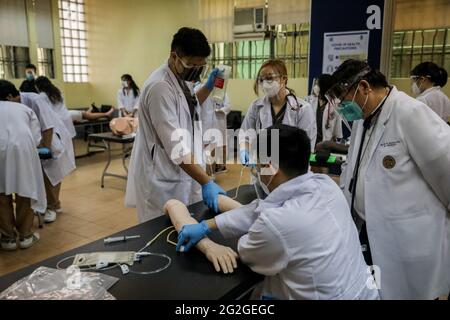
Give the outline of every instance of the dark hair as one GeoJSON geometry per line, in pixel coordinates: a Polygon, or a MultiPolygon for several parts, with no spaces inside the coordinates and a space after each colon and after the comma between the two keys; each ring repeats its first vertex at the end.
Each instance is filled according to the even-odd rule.
{"type": "Polygon", "coordinates": [[[320,92],[319,95],[320,99],[324,100],[325,102],[326,98],[325,96],[327,91],[331,88],[333,84],[333,80],[331,75],[327,74],[322,74],[317,77],[317,83],[320,88],[320,92]]]}
{"type": "Polygon", "coordinates": [[[411,76],[424,77],[429,78],[432,83],[438,86],[443,87],[447,84],[448,78],[448,74],[445,69],[440,67],[436,64],[432,62],[423,62],[415,67],[411,72],[411,76]]]}
{"type": "MultiPolygon", "coordinates": [[[[134,97],[136,98],[138,97],[140,93],[140,89],[139,88],[135,82],[131,75],[127,74],[125,74],[120,78],[124,81],[129,81],[131,85],[131,89],[133,90],[134,97]]],[[[125,89],[123,89],[123,90],[125,94],[125,89]]]]}
{"type": "Polygon", "coordinates": [[[279,156],[279,168],[286,174],[292,177],[300,176],[307,173],[309,169],[311,150],[311,141],[306,132],[301,129],[282,124],[277,124],[261,132],[267,132],[267,136],[259,134],[257,141],[257,150],[260,155],[261,143],[267,143],[267,156],[272,158],[272,137],[273,131],[278,130],[279,134],[278,148],[280,153],[279,156]]]}
{"type": "Polygon", "coordinates": [[[55,86],[54,86],[48,78],[43,76],[39,76],[35,81],[35,85],[37,88],[39,92],[43,92],[46,93],[50,101],[54,104],[58,103],[59,102],[63,102],[63,98],[60,90],[55,86]]]}
{"type": "Polygon", "coordinates": [[[211,49],[209,45],[208,41],[206,37],[200,30],[191,28],[183,27],[174,35],[173,40],[171,46],[171,51],[176,53],[182,57],[186,56],[191,57],[208,57],[211,53],[211,49]]]}
{"type": "Polygon", "coordinates": [[[269,67],[270,67],[276,70],[278,74],[282,77],[286,77],[286,88],[290,93],[291,94],[295,95],[295,91],[294,90],[287,87],[288,79],[288,73],[286,65],[284,61],[280,59],[271,59],[266,61],[261,65],[261,66],[258,72],[256,80],[254,86],[254,91],[256,95],[259,95],[259,85],[258,81],[261,73],[264,68],[269,67]]]}
{"type": "Polygon", "coordinates": [[[19,91],[16,88],[14,84],[6,80],[0,80],[0,101],[7,101],[7,98],[10,94],[12,97],[16,97],[20,95],[19,91]]]}
{"type": "Polygon", "coordinates": [[[379,71],[371,68],[366,61],[356,60],[351,59],[345,61],[334,73],[332,76],[332,85],[345,82],[350,79],[354,78],[354,77],[366,69],[370,71],[359,80],[366,80],[372,87],[379,88],[384,88],[389,86],[388,82],[385,75],[379,71]]]}
{"type": "Polygon", "coordinates": [[[26,67],[26,69],[33,69],[36,73],[37,69],[36,66],[33,64],[27,64],[26,67]]]}

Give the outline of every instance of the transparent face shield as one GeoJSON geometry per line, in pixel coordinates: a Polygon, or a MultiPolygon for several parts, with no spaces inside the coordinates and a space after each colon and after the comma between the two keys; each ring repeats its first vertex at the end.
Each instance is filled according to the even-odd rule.
{"type": "Polygon", "coordinates": [[[343,114],[341,104],[345,99],[346,96],[351,89],[355,86],[371,71],[370,67],[369,67],[362,70],[361,72],[347,80],[344,80],[336,84],[329,89],[325,95],[327,101],[332,109],[336,110],[342,120],[347,128],[351,131],[352,129],[350,123],[348,122],[343,114]]]}
{"type": "Polygon", "coordinates": [[[318,78],[314,78],[313,81],[310,94],[312,96],[316,96],[315,91],[314,93],[314,88],[317,86],[319,86],[319,80],[318,78]]]}
{"type": "Polygon", "coordinates": [[[202,80],[206,78],[208,74],[209,68],[208,61],[204,64],[200,65],[188,65],[179,55],[175,53],[177,56],[183,67],[183,70],[180,75],[179,75],[182,80],[189,82],[197,82],[202,80]]]}

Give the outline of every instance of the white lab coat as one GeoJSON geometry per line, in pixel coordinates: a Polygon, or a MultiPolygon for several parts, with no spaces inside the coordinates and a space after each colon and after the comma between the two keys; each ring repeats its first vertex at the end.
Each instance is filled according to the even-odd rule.
{"type": "Polygon", "coordinates": [[[53,110],[59,117],[64,124],[72,139],[76,136],[76,131],[73,122],[72,116],[71,114],[64,103],[65,102],[60,102],[55,104],[51,102],[46,93],[42,92],[39,95],[44,99],[45,99],[48,104],[52,106],[53,110]]]}
{"type": "Polygon", "coordinates": [[[140,223],[163,215],[163,206],[169,199],[176,199],[187,205],[201,201],[202,197],[200,184],[193,180],[178,164],[187,154],[194,154],[198,162],[203,163],[203,147],[200,120],[200,107],[197,103],[195,110],[195,116],[197,120],[193,125],[188,105],[183,92],[175,76],[166,63],[153,73],[145,84],[141,96],[139,111],[140,126],[136,138],[130,162],[125,203],[127,207],[136,207],[140,223]],[[177,129],[184,130],[191,135],[181,142],[175,134],[177,129]],[[195,143],[191,142],[195,130],[195,143]]]}
{"type": "Polygon", "coordinates": [[[16,103],[0,101],[0,194],[10,195],[16,193],[22,197],[31,199],[31,208],[37,212],[44,213],[47,206],[43,175],[40,161],[37,149],[41,141],[41,132],[39,122],[34,112],[24,105],[16,103]]]}
{"type": "MultiPolygon", "coordinates": [[[[420,102],[399,91],[394,87],[382,110],[371,138],[374,142],[372,148],[368,149],[368,166],[364,178],[364,215],[374,264],[381,268],[381,299],[434,299],[449,292],[450,261],[449,240],[447,236],[448,220],[446,216],[450,207],[450,128],[433,112],[420,102]],[[391,159],[395,159],[394,168],[388,169],[393,163],[391,159]]],[[[351,203],[350,185],[362,136],[363,121],[354,122],[347,166],[342,173],[341,181],[347,200],[351,203]]]]}
{"type": "MultiPolygon", "coordinates": [[[[210,135],[215,135],[212,131],[208,136],[208,130],[215,129],[221,133],[222,138],[217,141],[218,142],[217,147],[222,147],[226,145],[227,141],[227,116],[231,111],[231,106],[229,98],[227,94],[225,96],[224,103],[220,105],[216,105],[212,96],[208,97],[203,104],[201,110],[202,130],[203,128],[204,137],[207,141],[210,135]]],[[[195,87],[195,91],[199,90],[202,86],[195,87]]]]}
{"type": "MultiPolygon", "coordinates": [[[[317,128],[316,117],[312,106],[305,101],[297,97],[297,102],[291,95],[288,98],[289,103],[283,120],[283,124],[303,129],[308,135],[311,140],[312,150],[314,149],[317,136],[317,128]]],[[[246,142],[251,142],[246,132],[247,131],[253,129],[259,134],[261,130],[269,128],[273,125],[273,121],[270,101],[268,97],[263,97],[254,101],[247,113],[243,122],[239,136],[239,141],[240,145],[246,142]]]]}
{"type": "MultiPolygon", "coordinates": [[[[342,139],[343,137],[342,125],[342,121],[340,117],[336,111],[331,107],[328,102],[323,112],[322,127],[321,129],[323,138],[322,142],[328,141],[332,141],[333,138],[342,139]]],[[[316,116],[316,125],[317,123],[317,115],[318,103],[319,101],[317,96],[311,95],[304,100],[312,105],[314,113],[316,116]]],[[[318,130],[321,128],[317,128],[318,130]]]]}
{"type": "Polygon", "coordinates": [[[328,176],[309,173],[284,183],[276,189],[263,201],[256,201],[248,206],[222,214],[216,217],[217,228],[225,238],[241,237],[238,244],[238,251],[241,261],[246,264],[255,272],[266,276],[262,286],[259,290],[263,296],[283,300],[323,300],[378,299],[378,289],[369,289],[368,282],[371,277],[362,254],[357,230],[351,218],[349,207],[339,187],[328,176]]]}
{"type": "MultiPolygon", "coordinates": [[[[117,97],[117,102],[119,110],[123,108],[129,113],[131,113],[138,109],[139,105],[139,95],[135,98],[133,90],[131,90],[127,91],[122,88],[118,90],[117,97]]],[[[123,113],[122,116],[124,116],[123,113]]]]}
{"type": "Polygon", "coordinates": [[[446,123],[450,121],[450,100],[442,91],[441,87],[437,86],[426,90],[422,94],[417,97],[417,100],[421,101],[432,109],[436,114],[443,119],[446,123]]]}
{"type": "Polygon", "coordinates": [[[53,159],[47,160],[42,160],[42,166],[46,175],[53,186],[55,186],[62,182],[65,177],[75,170],[75,159],[72,139],[69,132],[64,124],[50,105],[45,98],[34,93],[20,93],[21,103],[29,107],[35,112],[40,124],[42,132],[53,128],[53,135],[51,149],[53,155],[53,159]]]}

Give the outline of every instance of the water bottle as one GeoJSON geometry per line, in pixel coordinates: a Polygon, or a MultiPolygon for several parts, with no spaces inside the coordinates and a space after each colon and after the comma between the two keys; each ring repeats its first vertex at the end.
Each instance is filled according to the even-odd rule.
{"type": "Polygon", "coordinates": [[[229,66],[224,65],[220,65],[216,67],[219,69],[219,73],[215,80],[215,84],[213,94],[212,93],[213,100],[216,106],[219,105],[223,105],[224,102],[227,89],[228,82],[231,74],[231,67],[229,66]]]}

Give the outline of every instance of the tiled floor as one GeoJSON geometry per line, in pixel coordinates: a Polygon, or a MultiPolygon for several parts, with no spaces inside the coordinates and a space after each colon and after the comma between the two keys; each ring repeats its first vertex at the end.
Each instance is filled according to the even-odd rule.
{"type": "MultiPolygon", "coordinates": [[[[0,252],[0,276],[46,259],[53,256],[121,231],[137,224],[135,209],[128,209],[124,207],[124,201],[126,182],[115,178],[105,178],[105,189],[100,189],[100,178],[106,163],[106,153],[101,153],[93,156],[77,160],[77,170],[63,181],[61,199],[64,213],[60,214],[56,222],[49,225],[45,225],[44,229],[37,230],[41,236],[41,241],[32,248],[27,250],[20,250],[13,252],[0,252]]],[[[226,190],[235,188],[239,181],[241,166],[229,166],[229,173],[217,175],[217,182],[226,190]]],[[[111,170],[120,174],[124,173],[120,158],[116,158],[112,163],[111,170]]],[[[77,144],[77,154],[81,154],[85,149],[77,144]]],[[[244,184],[250,182],[247,176],[242,183],[244,184]]],[[[113,148],[120,151],[120,145],[113,148]]]]}

